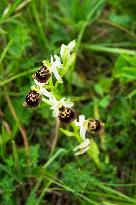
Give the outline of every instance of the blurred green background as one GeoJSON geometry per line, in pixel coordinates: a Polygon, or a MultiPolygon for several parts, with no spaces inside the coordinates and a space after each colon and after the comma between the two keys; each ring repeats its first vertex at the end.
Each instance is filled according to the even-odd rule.
{"type": "Polygon", "coordinates": [[[112,0],[36,0],[0,0],[0,124],[0,205],[75,205],[79,204],[84,205],[92,204],[99,205],[127,205],[136,204],[136,105],[136,1],[112,0]],[[48,59],[52,53],[59,54],[61,44],[67,44],[75,38],[77,42],[76,50],[77,54],[76,63],[72,70],[72,82],[67,72],[64,78],[64,84],[59,86],[58,92],[60,96],[70,97],[75,104],[75,108],[78,114],[84,114],[87,118],[89,117],[101,119],[105,124],[105,129],[103,133],[93,137],[99,148],[100,156],[104,169],[100,170],[88,156],[87,154],[76,158],[70,150],[74,148],[76,141],[71,137],[66,136],[59,131],[59,137],[55,143],[54,136],[56,123],[47,105],[43,103],[39,108],[35,110],[27,109],[22,106],[25,96],[33,83],[32,75],[43,59],[48,59]]]}

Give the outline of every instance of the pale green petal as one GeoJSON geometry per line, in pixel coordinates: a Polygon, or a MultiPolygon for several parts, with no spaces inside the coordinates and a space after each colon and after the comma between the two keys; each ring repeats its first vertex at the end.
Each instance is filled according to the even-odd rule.
{"type": "Polygon", "coordinates": [[[75,152],[75,155],[80,155],[86,152],[90,147],[91,143],[89,139],[87,139],[84,141],[79,145],[75,148],[74,149],[73,151],[75,152]]]}

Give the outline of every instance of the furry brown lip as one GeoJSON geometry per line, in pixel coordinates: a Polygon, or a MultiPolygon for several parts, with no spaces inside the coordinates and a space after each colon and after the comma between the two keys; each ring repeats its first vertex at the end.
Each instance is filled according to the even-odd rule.
{"type": "Polygon", "coordinates": [[[68,124],[74,121],[76,116],[76,114],[74,110],[70,108],[68,108],[62,107],[64,108],[60,108],[60,111],[59,116],[58,116],[60,121],[65,124],[68,124]]]}
{"type": "Polygon", "coordinates": [[[42,66],[36,73],[31,76],[39,82],[42,83],[46,83],[51,76],[50,70],[46,67],[44,66],[42,66]]]}
{"type": "Polygon", "coordinates": [[[95,119],[90,119],[88,122],[88,127],[87,131],[90,132],[97,132],[101,130],[102,126],[102,124],[99,120],[95,119]]]}
{"type": "Polygon", "coordinates": [[[23,105],[27,107],[34,108],[38,107],[38,106],[40,103],[42,99],[42,98],[38,92],[34,90],[32,90],[26,95],[24,104],[23,105]]]}

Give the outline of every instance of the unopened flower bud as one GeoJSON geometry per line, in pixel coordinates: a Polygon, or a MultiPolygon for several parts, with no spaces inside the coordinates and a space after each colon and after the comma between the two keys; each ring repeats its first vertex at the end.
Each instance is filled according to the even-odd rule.
{"type": "Polygon", "coordinates": [[[85,139],[83,142],[76,147],[75,147],[73,151],[75,152],[74,155],[79,155],[84,154],[88,149],[89,151],[89,149],[91,145],[91,143],[89,139],[85,139]]]}

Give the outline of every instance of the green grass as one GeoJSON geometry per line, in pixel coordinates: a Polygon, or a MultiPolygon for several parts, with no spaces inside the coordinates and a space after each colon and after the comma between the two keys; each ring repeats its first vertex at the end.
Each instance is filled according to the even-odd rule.
{"type": "MultiPolygon", "coordinates": [[[[128,2],[121,0],[60,0],[56,1],[42,0],[15,0],[11,1],[5,0],[0,0],[0,7],[0,124],[0,205],[18,205],[22,204],[31,205],[41,205],[45,204],[50,205],[74,205],[78,204],[85,205],[136,205],[136,145],[135,132],[136,122],[136,108],[135,104],[136,98],[136,15],[136,2],[132,0],[128,2]],[[104,132],[93,136],[93,152],[89,152],[81,156],[74,157],[72,150],[77,143],[71,132],[72,126],[62,127],[58,130],[57,120],[55,121],[49,108],[44,102],[38,109],[27,109],[22,106],[25,96],[33,83],[32,75],[41,64],[41,60],[50,58],[50,54],[59,54],[61,44],[67,44],[74,39],[77,41],[76,48],[76,60],[74,65],[64,76],[64,85],[56,83],[55,88],[59,97],[70,97],[75,104],[75,109],[78,114],[83,114],[88,118],[97,118],[102,120],[105,124],[104,132]]],[[[78,140],[77,130],[75,130],[75,135],[78,140]]]]}

